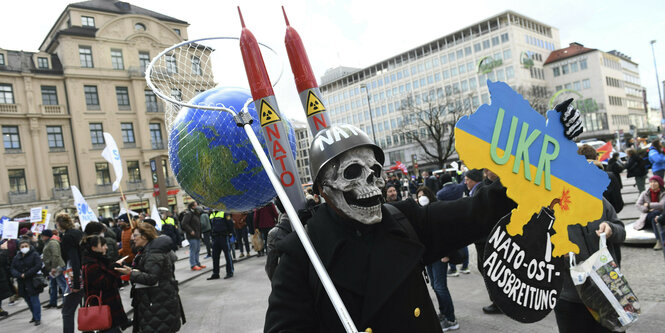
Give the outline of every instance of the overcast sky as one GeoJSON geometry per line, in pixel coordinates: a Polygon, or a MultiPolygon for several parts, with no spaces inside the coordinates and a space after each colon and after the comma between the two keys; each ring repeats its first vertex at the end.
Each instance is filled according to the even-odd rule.
{"type": "MultiPolygon", "coordinates": [[[[588,47],[607,51],[615,49],[626,54],[639,64],[642,85],[647,88],[649,104],[658,107],[658,94],[652,55],[649,41],[656,39],[655,49],[661,81],[665,79],[665,1],[581,1],[577,0],[533,1],[427,1],[417,0],[403,1],[389,0],[375,1],[349,0],[339,1],[329,0],[241,1],[214,0],[134,0],[130,3],[189,22],[189,39],[218,36],[239,37],[240,28],[236,7],[240,3],[247,26],[259,40],[275,49],[279,55],[263,54],[270,67],[269,71],[274,82],[279,72],[280,62],[284,67],[283,76],[275,90],[282,112],[304,119],[284,48],[285,26],[279,5],[285,5],[292,26],[297,29],[303,40],[318,80],[326,69],[340,65],[355,67],[366,67],[401,52],[432,40],[509,9],[560,29],[561,46],[577,41],[588,47]]],[[[0,48],[35,51],[69,1],[63,0],[43,1],[5,1],[0,16],[0,48]]],[[[243,67],[239,57],[230,60],[216,71],[229,69],[229,85],[248,86],[243,73],[231,70],[243,67]]],[[[237,41],[224,44],[230,52],[238,52],[237,41]]]]}

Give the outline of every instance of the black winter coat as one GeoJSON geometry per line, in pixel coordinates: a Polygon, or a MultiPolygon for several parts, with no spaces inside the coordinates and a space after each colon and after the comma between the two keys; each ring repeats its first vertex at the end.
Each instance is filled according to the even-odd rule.
{"type": "MultiPolygon", "coordinates": [[[[382,208],[382,221],[373,225],[366,225],[343,219],[325,203],[308,222],[308,234],[358,329],[364,332],[368,327],[377,332],[441,332],[441,327],[422,274],[424,266],[444,256],[448,253],[486,236],[497,221],[515,207],[515,203],[506,197],[504,188],[498,184],[483,187],[476,196],[448,202],[434,202],[422,208],[411,199],[392,204],[406,216],[418,236],[419,242],[411,239],[406,231],[391,215],[386,208],[382,208]]],[[[272,280],[272,290],[264,328],[264,332],[344,332],[343,328],[331,303],[316,275],[296,234],[292,233],[276,245],[283,253],[272,280]]]]}
{"type": "Polygon", "coordinates": [[[33,279],[37,273],[42,269],[42,261],[38,252],[31,246],[29,252],[25,254],[25,255],[19,252],[14,258],[11,267],[11,274],[18,280],[18,292],[21,297],[38,295],[43,290],[35,290],[33,283],[33,279]],[[24,277],[20,277],[23,273],[24,277]]]}
{"type": "Polygon", "coordinates": [[[150,242],[137,255],[134,261],[134,266],[130,276],[132,284],[132,304],[134,311],[133,332],[158,332],[162,333],[177,332],[185,322],[185,318],[179,295],[178,283],[175,279],[174,270],[174,264],[177,258],[171,249],[172,241],[168,236],[162,235],[150,242]]]}
{"type": "Polygon", "coordinates": [[[10,265],[8,255],[8,250],[0,250],[0,301],[11,296],[14,294],[11,279],[10,265]]]}
{"type": "Polygon", "coordinates": [[[198,211],[190,210],[188,209],[184,215],[181,223],[182,231],[184,232],[186,239],[201,239],[201,231],[200,214],[198,211]],[[194,235],[191,234],[192,230],[194,233],[194,235]]]}
{"type": "Polygon", "coordinates": [[[626,165],[627,175],[628,178],[639,176],[645,176],[648,172],[643,159],[636,155],[632,155],[629,159],[626,165]]]}

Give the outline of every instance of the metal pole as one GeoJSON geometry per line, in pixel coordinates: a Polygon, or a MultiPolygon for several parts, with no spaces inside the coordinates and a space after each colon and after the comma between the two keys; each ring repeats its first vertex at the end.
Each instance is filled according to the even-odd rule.
{"type": "Polygon", "coordinates": [[[366,93],[366,97],[367,99],[369,112],[370,118],[370,122],[372,129],[372,133],[373,139],[375,144],[378,144],[376,138],[375,134],[375,130],[373,122],[373,118],[371,106],[370,98],[367,87],[365,84],[361,84],[361,89],[364,88],[366,93]]]}
{"type": "MultiPolygon", "coordinates": [[[[658,90],[659,98],[659,102],[661,113],[662,120],[663,119],[665,119],[665,111],[663,106],[663,102],[660,85],[660,81],[658,75],[658,71],[655,54],[654,45],[656,41],[657,40],[651,40],[650,42],[652,50],[652,54],[654,63],[656,77],[658,90]]],[[[661,121],[661,125],[662,127],[662,123],[661,121]]]]}
{"type": "Polygon", "coordinates": [[[358,333],[357,329],[334,285],[313,246],[293,206],[280,182],[271,166],[270,161],[267,157],[250,124],[244,124],[243,127],[263,166],[285,209],[293,228],[296,232],[308,256],[342,323],[347,333],[358,333]]]}

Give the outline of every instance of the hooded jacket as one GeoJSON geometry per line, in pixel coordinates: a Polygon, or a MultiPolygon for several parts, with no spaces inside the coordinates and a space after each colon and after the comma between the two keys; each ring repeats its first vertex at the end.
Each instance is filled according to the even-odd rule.
{"type": "Polygon", "coordinates": [[[56,240],[51,237],[47,242],[44,247],[42,256],[44,264],[45,272],[49,272],[53,269],[64,269],[65,263],[62,257],[60,246],[60,242],[56,240]]]}
{"type": "Polygon", "coordinates": [[[193,239],[201,239],[201,230],[200,213],[198,210],[194,210],[188,209],[184,215],[181,224],[182,229],[185,235],[188,240],[193,239]],[[195,233],[192,236],[192,230],[195,233]]]}
{"type": "Polygon", "coordinates": [[[161,235],[150,242],[137,254],[130,277],[132,285],[132,305],[135,310],[134,321],[134,332],[177,332],[185,322],[185,318],[179,295],[178,283],[174,274],[176,256],[171,249],[172,243],[170,236],[161,235]]]}

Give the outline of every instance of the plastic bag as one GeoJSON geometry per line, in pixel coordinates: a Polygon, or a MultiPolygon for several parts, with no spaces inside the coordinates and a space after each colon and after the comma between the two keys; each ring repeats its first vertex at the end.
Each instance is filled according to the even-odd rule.
{"type": "Polygon", "coordinates": [[[258,252],[262,250],[264,247],[264,243],[260,233],[258,229],[256,229],[252,237],[252,240],[251,240],[254,250],[258,252]]]}
{"type": "Polygon", "coordinates": [[[581,299],[596,320],[603,326],[613,331],[618,331],[622,332],[637,321],[640,310],[639,302],[606,246],[606,236],[603,232],[600,237],[599,250],[582,263],[575,265],[575,255],[570,252],[570,273],[574,284],[581,299]]]}

